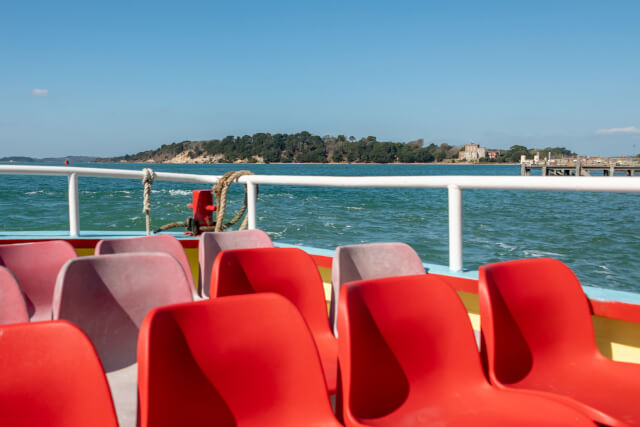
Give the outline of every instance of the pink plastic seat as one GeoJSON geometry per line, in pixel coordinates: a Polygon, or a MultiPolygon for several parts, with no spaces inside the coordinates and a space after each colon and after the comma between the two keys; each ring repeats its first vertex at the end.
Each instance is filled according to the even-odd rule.
{"type": "Polygon", "coordinates": [[[0,424],[5,427],[85,427],[89,426],[104,427],[117,427],[116,417],[107,382],[97,355],[89,340],[78,328],[67,322],[52,321],[0,326],[0,424]]]}
{"type": "Polygon", "coordinates": [[[541,258],[503,262],[482,266],[479,271],[479,294],[482,331],[485,343],[489,377],[492,383],[503,389],[521,389],[534,390],[547,395],[554,393],[555,398],[578,407],[599,423],[609,425],[640,425],[640,406],[637,402],[640,395],[640,365],[612,361],[601,354],[596,345],[589,304],[578,280],[571,270],[559,260],[541,258]]]}
{"type": "Polygon", "coordinates": [[[315,263],[309,254],[297,248],[259,248],[257,249],[240,249],[221,252],[214,263],[211,281],[211,293],[212,297],[264,292],[273,292],[283,295],[295,305],[308,325],[318,348],[325,375],[328,390],[331,394],[336,391],[337,368],[337,342],[330,329],[326,310],[323,283],[315,263]]]}
{"type": "Polygon", "coordinates": [[[200,237],[198,249],[200,275],[199,289],[202,297],[209,297],[209,289],[211,278],[211,270],[214,262],[217,256],[221,251],[235,249],[258,248],[264,248],[273,247],[273,243],[269,237],[264,231],[257,229],[248,230],[221,232],[205,232],[200,237]]]}
{"type": "Polygon", "coordinates": [[[76,250],[67,242],[59,240],[30,243],[0,245],[0,266],[5,266],[14,274],[22,290],[24,296],[28,314],[31,321],[44,320],[51,320],[51,313],[54,288],[59,270],[68,260],[77,257],[76,250]]]}
{"type": "Polygon", "coordinates": [[[395,242],[387,242],[383,243],[375,243],[339,246],[335,251],[332,264],[332,298],[329,319],[337,337],[337,328],[336,313],[341,287],[348,282],[398,276],[425,274],[425,269],[420,258],[413,248],[405,243],[395,242]]]}
{"type": "Polygon", "coordinates": [[[214,425],[224,427],[259,427],[340,426],[332,413],[316,348],[308,329],[296,308],[284,298],[276,294],[266,293],[257,295],[242,295],[156,309],[151,312],[141,328],[138,354],[139,366],[139,390],[142,427],[169,426],[195,426],[214,425]]]}
{"type": "Polygon", "coordinates": [[[198,294],[197,293],[188,258],[179,240],[170,235],[154,235],[132,238],[110,239],[105,239],[98,242],[95,249],[95,254],[99,255],[138,252],[157,252],[166,253],[174,257],[180,264],[184,270],[194,296],[198,294]]]}
{"type": "Polygon", "coordinates": [[[23,294],[15,277],[6,267],[0,267],[0,325],[5,324],[28,322],[29,319],[23,294]]]}
{"type": "Polygon", "coordinates": [[[593,425],[588,417],[579,412],[554,401],[520,392],[508,392],[492,387],[484,376],[472,329],[465,308],[454,290],[441,280],[431,275],[419,275],[371,280],[346,284],[341,291],[338,323],[340,335],[339,344],[339,356],[344,399],[344,420],[346,426],[374,425],[379,426],[458,426],[462,425],[485,426],[548,426],[593,425]]]}
{"type": "Polygon", "coordinates": [[[55,289],[53,313],[55,319],[65,319],[79,326],[88,336],[96,348],[108,377],[121,427],[136,425],[136,351],[139,328],[146,314],[153,308],[170,304],[192,301],[191,287],[182,267],[170,254],[157,253],[132,253],[82,257],[70,261],[61,269],[55,289]]]}

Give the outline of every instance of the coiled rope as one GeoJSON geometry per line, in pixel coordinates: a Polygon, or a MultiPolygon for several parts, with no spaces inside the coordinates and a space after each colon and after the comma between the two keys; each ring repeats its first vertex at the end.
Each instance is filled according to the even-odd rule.
{"type": "Polygon", "coordinates": [[[142,213],[144,213],[146,217],[146,234],[150,236],[150,212],[151,206],[150,197],[152,186],[154,179],[154,173],[152,169],[148,168],[145,168],[142,170],[143,174],[142,182],[143,186],[143,206],[142,213]]]}
{"type": "MultiPolygon", "coordinates": [[[[249,175],[253,175],[253,172],[246,170],[241,170],[239,171],[231,171],[224,174],[212,188],[216,201],[216,221],[214,231],[218,232],[232,226],[237,223],[244,214],[247,208],[247,185],[245,184],[244,200],[242,205],[235,217],[225,224],[224,219],[226,209],[227,195],[228,190],[232,183],[237,181],[242,176],[249,175]]],[[[248,225],[248,216],[245,217],[238,230],[245,230],[248,225]]],[[[200,228],[204,230],[204,227],[200,228]]]]}
{"type": "MultiPolygon", "coordinates": [[[[242,176],[249,175],[253,175],[253,172],[246,170],[231,171],[224,174],[212,188],[212,192],[215,198],[216,210],[216,219],[214,225],[201,225],[189,218],[184,221],[173,222],[160,227],[153,232],[156,233],[172,228],[179,227],[185,227],[194,234],[199,234],[199,232],[212,231],[220,232],[236,224],[245,213],[247,209],[247,185],[245,184],[244,200],[242,206],[234,217],[229,222],[224,223],[227,201],[227,193],[232,183],[236,182],[242,176]]],[[[245,217],[238,230],[243,230],[247,228],[248,224],[248,216],[245,217]]],[[[259,188],[256,185],[256,193],[259,188]]],[[[149,232],[149,226],[146,231],[149,232]]]]}

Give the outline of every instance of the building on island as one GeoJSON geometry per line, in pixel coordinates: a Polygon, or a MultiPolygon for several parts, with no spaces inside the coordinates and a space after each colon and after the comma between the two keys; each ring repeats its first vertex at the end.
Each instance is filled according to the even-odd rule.
{"type": "Polygon", "coordinates": [[[487,157],[487,150],[485,147],[481,147],[477,144],[473,143],[469,143],[464,145],[464,150],[459,152],[459,160],[474,161],[478,161],[479,159],[483,159],[487,157]]]}

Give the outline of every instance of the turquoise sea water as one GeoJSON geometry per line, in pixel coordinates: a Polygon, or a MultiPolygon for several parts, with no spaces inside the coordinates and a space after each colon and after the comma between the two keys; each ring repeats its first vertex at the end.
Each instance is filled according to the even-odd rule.
{"type": "MultiPolygon", "coordinates": [[[[640,292],[640,194],[588,193],[465,190],[463,194],[464,216],[464,268],[474,269],[485,263],[527,257],[549,256],[562,260],[574,270],[584,285],[640,292]]],[[[279,242],[331,249],[338,245],[380,241],[403,241],[413,246],[425,262],[448,265],[448,234],[447,191],[443,189],[350,189],[303,187],[260,186],[258,200],[258,226],[279,242]]],[[[67,177],[49,177],[0,175],[0,230],[68,230],[67,177]]],[[[221,174],[230,170],[249,169],[258,174],[363,176],[368,175],[519,175],[520,166],[418,165],[251,165],[83,164],[78,166],[135,169],[150,167],[157,171],[208,174],[221,174]]],[[[81,178],[79,180],[81,230],[144,230],[145,222],[142,212],[142,186],[139,180],[81,178]]],[[[168,222],[185,219],[189,214],[187,205],[191,200],[191,190],[207,186],[175,183],[157,182],[153,185],[151,219],[154,228],[168,222]]],[[[229,208],[233,214],[242,200],[242,186],[233,186],[229,208]]]]}

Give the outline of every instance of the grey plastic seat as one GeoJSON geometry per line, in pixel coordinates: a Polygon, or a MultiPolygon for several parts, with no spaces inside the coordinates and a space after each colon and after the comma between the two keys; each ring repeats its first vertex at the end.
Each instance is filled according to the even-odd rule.
{"type": "Polygon", "coordinates": [[[341,287],[346,283],[354,281],[375,279],[387,277],[415,275],[427,273],[420,258],[413,248],[405,243],[395,242],[386,242],[382,243],[375,243],[339,246],[335,251],[332,264],[332,297],[329,318],[337,337],[337,305],[341,287]]]}
{"type": "Polygon", "coordinates": [[[180,241],[173,236],[169,235],[155,235],[132,238],[110,239],[104,239],[98,242],[95,249],[95,254],[99,255],[138,252],[159,252],[166,253],[174,257],[180,264],[183,268],[192,290],[194,296],[198,295],[197,294],[189,260],[180,241]]]}
{"type": "Polygon", "coordinates": [[[212,266],[218,254],[222,251],[236,249],[266,248],[274,246],[272,241],[264,231],[257,229],[249,230],[222,232],[206,232],[201,235],[198,248],[200,272],[199,289],[202,297],[208,298],[210,293],[210,285],[212,266]]]}
{"type": "Polygon", "coordinates": [[[157,253],[131,253],[81,257],[70,261],[62,268],[58,277],[54,294],[53,319],[65,319],[79,326],[90,338],[96,349],[106,372],[121,427],[135,426],[137,413],[137,342],[139,329],[147,313],[153,308],[183,302],[194,301],[190,284],[181,265],[170,254],[157,253]]]}
{"type": "Polygon", "coordinates": [[[0,325],[7,324],[28,322],[29,320],[25,301],[20,287],[14,275],[6,268],[0,266],[0,325]]]}
{"type": "Polygon", "coordinates": [[[0,265],[9,269],[18,281],[23,293],[30,321],[50,320],[54,289],[58,273],[62,266],[69,260],[77,257],[77,253],[70,243],[60,240],[18,244],[12,244],[0,245],[0,265]]]}

